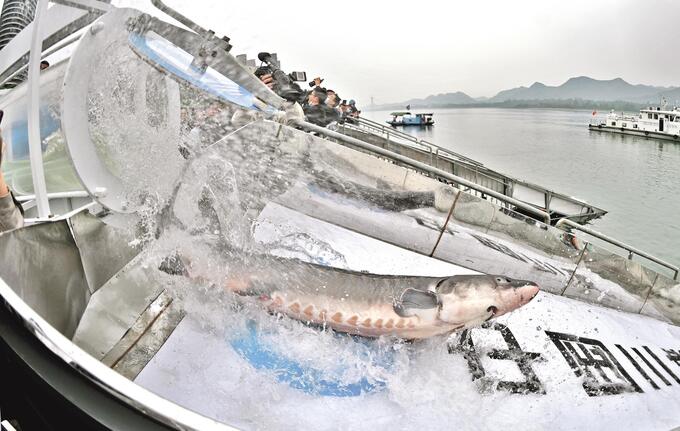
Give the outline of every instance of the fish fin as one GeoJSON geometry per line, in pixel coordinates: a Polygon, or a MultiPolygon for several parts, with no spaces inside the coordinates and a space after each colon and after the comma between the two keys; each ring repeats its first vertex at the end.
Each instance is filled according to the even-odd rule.
{"type": "Polygon", "coordinates": [[[395,300],[393,307],[395,313],[402,317],[412,317],[418,310],[438,308],[439,302],[437,295],[430,291],[420,290],[412,288],[407,288],[402,293],[399,299],[395,300]]]}

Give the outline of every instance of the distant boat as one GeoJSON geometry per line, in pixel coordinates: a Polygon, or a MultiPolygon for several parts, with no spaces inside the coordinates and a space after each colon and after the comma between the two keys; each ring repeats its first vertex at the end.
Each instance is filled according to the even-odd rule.
{"type": "Polygon", "coordinates": [[[392,126],[429,126],[434,124],[433,118],[433,113],[423,113],[411,114],[411,112],[405,111],[401,112],[393,112],[390,114],[393,118],[387,121],[386,122],[392,126]]]}
{"type": "Polygon", "coordinates": [[[598,122],[589,124],[589,129],[599,131],[621,134],[633,135],[680,142],[680,110],[675,107],[669,110],[661,107],[651,107],[640,110],[639,115],[631,115],[617,114],[612,110],[606,117],[605,121],[598,122]]]}

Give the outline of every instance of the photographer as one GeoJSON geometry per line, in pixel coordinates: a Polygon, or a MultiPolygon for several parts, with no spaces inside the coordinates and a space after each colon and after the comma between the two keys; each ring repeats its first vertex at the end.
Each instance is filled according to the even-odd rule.
{"type": "Polygon", "coordinates": [[[332,121],[341,122],[342,118],[342,113],[339,107],[340,100],[338,94],[334,90],[328,89],[326,92],[327,95],[326,104],[331,110],[332,121]]]}
{"type": "Polygon", "coordinates": [[[356,124],[357,122],[354,118],[358,118],[361,111],[357,109],[356,104],[354,100],[349,100],[349,101],[346,108],[345,114],[345,118],[346,122],[352,124],[356,124]]]}
{"type": "Polygon", "coordinates": [[[304,92],[295,81],[293,77],[280,70],[277,65],[272,59],[270,53],[262,52],[257,56],[264,64],[259,67],[254,73],[265,85],[281,97],[290,102],[303,102],[305,96],[304,92]]]}
{"type": "Polygon", "coordinates": [[[325,100],[326,102],[326,92],[318,87],[316,87],[307,94],[307,102],[303,107],[307,121],[318,126],[324,127],[331,122],[326,120],[327,114],[325,100]]]}
{"type": "Polygon", "coordinates": [[[337,108],[339,104],[339,98],[337,94],[334,90],[330,89],[326,89],[327,96],[326,103],[333,108],[337,108]]]}
{"type": "Polygon", "coordinates": [[[316,87],[308,93],[307,103],[303,108],[307,121],[325,128],[330,123],[335,120],[334,110],[326,104],[327,95],[326,91],[319,87],[316,87]]]}
{"type": "Polygon", "coordinates": [[[354,100],[350,100],[348,103],[349,107],[349,115],[353,117],[357,117],[360,112],[357,108],[354,100]]]}
{"type": "Polygon", "coordinates": [[[1,167],[2,161],[2,157],[4,150],[4,143],[0,132],[0,233],[6,231],[22,227],[24,223],[23,214],[23,210],[20,204],[16,202],[9,188],[5,182],[1,167]]]}

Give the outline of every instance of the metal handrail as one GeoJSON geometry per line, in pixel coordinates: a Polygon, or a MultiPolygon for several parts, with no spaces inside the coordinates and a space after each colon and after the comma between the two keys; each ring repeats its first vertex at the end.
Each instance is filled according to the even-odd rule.
{"type": "MultiPolygon", "coordinates": [[[[393,134],[396,136],[403,136],[408,140],[414,142],[427,148],[429,154],[435,155],[439,157],[446,158],[459,163],[473,165],[476,170],[484,165],[479,162],[442,147],[436,145],[424,140],[420,140],[412,136],[399,131],[388,130],[390,131],[385,133],[389,138],[389,134],[393,134]]],[[[503,178],[503,180],[485,173],[477,171],[479,176],[481,175],[488,179],[501,184],[507,187],[510,183],[506,181],[510,178],[504,175],[498,175],[503,178]]],[[[376,124],[375,128],[387,128],[384,126],[376,123],[371,120],[367,120],[362,118],[357,118],[361,121],[376,124]]],[[[399,142],[394,143],[401,144],[399,142]]]]}
{"type": "MultiPolygon", "coordinates": [[[[486,173],[483,171],[479,171],[479,168],[486,169],[482,164],[471,166],[467,165],[466,168],[474,168],[477,175],[496,182],[505,186],[511,185],[513,180],[509,177],[502,174],[496,173],[499,177],[495,177],[486,173]]],[[[461,164],[465,164],[465,161],[461,161],[451,157],[445,149],[439,149],[435,154],[439,157],[443,159],[449,160],[461,164]]]]}
{"type": "MultiPolygon", "coordinates": [[[[59,192],[47,193],[46,195],[48,199],[78,198],[83,198],[91,196],[88,192],[81,190],[76,191],[59,192]]],[[[17,195],[16,200],[20,202],[27,202],[36,199],[36,195],[32,194],[26,195],[17,195]]]]}
{"type": "Polygon", "coordinates": [[[543,218],[546,224],[550,225],[551,221],[550,214],[544,211],[538,209],[533,206],[480,185],[426,164],[382,148],[328,129],[300,120],[295,120],[294,124],[308,131],[316,132],[320,134],[349,144],[405,164],[419,170],[430,173],[458,184],[488,195],[507,203],[523,209],[543,218]]]}
{"type": "MultiPolygon", "coordinates": [[[[75,42],[79,41],[81,36],[79,29],[78,31],[68,38],[61,41],[50,48],[41,54],[41,60],[44,59],[55,52],[75,42]]],[[[2,88],[5,84],[9,82],[17,76],[27,71],[28,67],[28,64],[26,64],[9,75],[4,80],[0,81],[0,88],[2,88]]],[[[54,67],[54,63],[52,66],[54,67]]]]}
{"type": "Polygon", "coordinates": [[[562,228],[563,225],[567,225],[575,229],[579,230],[613,245],[617,246],[629,252],[628,259],[632,260],[634,254],[647,259],[671,270],[674,271],[674,280],[677,280],[680,268],[636,248],[608,236],[599,232],[578,224],[568,219],[562,218],[554,225],[558,228],[562,228]]]}
{"type": "MultiPolygon", "coordinates": [[[[488,168],[479,162],[424,140],[419,140],[412,136],[396,130],[389,129],[389,133],[398,136],[406,135],[407,139],[422,145],[426,145],[429,149],[429,153],[441,158],[449,160],[463,165],[467,164],[469,168],[474,168],[477,175],[505,187],[513,187],[517,184],[530,188],[544,195],[546,203],[550,201],[550,197],[557,197],[569,199],[591,208],[588,212],[590,214],[596,214],[603,211],[579,199],[574,198],[564,194],[555,192],[544,187],[540,186],[499,173],[488,168]],[[494,174],[492,175],[484,171],[489,171],[494,174]]],[[[364,118],[357,118],[361,123],[370,124],[376,129],[388,129],[386,126],[364,118]]],[[[371,130],[361,130],[361,128],[354,126],[355,130],[361,131],[365,133],[371,133],[371,130]]],[[[391,143],[409,146],[400,142],[391,141],[391,143]]],[[[544,209],[549,213],[549,206],[544,209]]],[[[387,138],[389,141],[389,134],[387,138]]]]}
{"type": "MultiPolygon", "coordinates": [[[[296,121],[295,124],[306,130],[315,132],[320,134],[381,155],[390,159],[398,161],[417,169],[433,174],[451,181],[489,195],[501,201],[523,209],[544,218],[546,224],[550,225],[551,218],[549,213],[538,209],[530,205],[482,186],[426,164],[382,148],[369,144],[365,142],[304,121],[296,121]]],[[[567,219],[561,218],[556,224],[557,229],[566,225],[624,249],[629,252],[629,260],[634,254],[647,259],[669,269],[674,272],[674,280],[677,280],[680,272],[679,268],[652,255],[608,236],[567,219]]]]}
{"type": "MultiPolygon", "coordinates": [[[[360,117],[355,118],[360,125],[370,129],[377,130],[382,134],[387,136],[391,135],[405,140],[414,143],[431,151],[433,146],[426,143],[422,140],[398,130],[360,117]]],[[[352,126],[351,122],[349,125],[352,126]]]]}
{"type": "Polygon", "coordinates": [[[475,160],[455,152],[439,146],[426,140],[417,138],[411,135],[406,133],[379,123],[362,117],[357,117],[360,123],[369,124],[375,128],[379,129],[386,134],[388,130],[390,134],[401,137],[404,139],[429,147],[429,148],[447,152],[455,157],[475,165],[482,166],[483,164],[475,160]]]}
{"type": "MultiPolygon", "coordinates": [[[[391,142],[428,153],[428,154],[443,155],[454,161],[461,163],[466,163],[477,167],[484,166],[479,162],[475,161],[466,157],[449,150],[430,143],[429,142],[395,130],[388,129],[380,125],[376,126],[364,124],[369,130],[364,129],[355,125],[344,123],[343,127],[348,126],[352,129],[366,133],[372,133],[371,129],[379,132],[385,135],[385,139],[391,142]],[[401,142],[397,142],[390,139],[391,136],[396,138],[400,138],[411,143],[417,144],[417,147],[401,142]]],[[[359,120],[366,121],[360,118],[359,118],[359,120]]]]}
{"type": "Polygon", "coordinates": [[[392,127],[384,126],[386,125],[361,117],[357,117],[356,119],[360,123],[371,126],[375,128],[379,129],[385,133],[389,132],[389,133],[417,143],[423,142],[423,140],[399,130],[392,127]]]}
{"type": "Polygon", "coordinates": [[[353,124],[348,122],[345,123],[346,125],[356,129],[366,128],[370,130],[376,131],[384,135],[390,136],[403,139],[409,142],[417,145],[423,148],[427,148],[429,152],[431,149],[429,145],[423,143],[416,138],[412,136],[396,130],[389,130],[384,126],[380,125],[376,125],[369,123],[365,122],[366,120],[359,118],[355,118],[358,120],[359,126],[353,124]]]}
{"type": "MultiPolygon", "coordinates": [[[[373,126],[377,128],[383,129],[387,127],[385,125],[369,119],[361,117],[355,117],[355,118],[358,122],[373,126]]],[[[414,136],[410,135],[396,129],[392,128],[392,131],[393,129],[395,135],[406,135],[405,138],[413,140],[418,140],[414,136]]]]}
{"type": "MultiPolygon", "coordinates": [[[[444,148],[433,145],[426,147],[427,151],[422,149],[413,147],[403,143],[390,140],[388,136],[389,142],[399,145],[403,145],[415,150],[434,155],[434,156],[464,165],[470,169],[475,168],[477,175],[482,176],[487,179],[495,182],[506,187],[511,184],[508,177],[498,173],[498,177],[492,176],[484,172],[478,170],[479,168],[488,169],[480,163],[475,161],[472,163],[468,162],[467,159],[461,160],[461,158],[458,154],[444,148]]],[[[371,133],[370,131],[366,131],[349,124],[351,129],[367,133],[371,133]]],[[[427,141],[421,141],[418,143],[427,143],[427,141]]],[[[347,125],[343,124],[343,128],[347,125]]]]}
{"type": "Polygon", "coordinates": [[[196,33],[200,35],[204,35],[209,31],[202,27],[184,15],[172,8],[168,6],[161,0],[151,0],[152,5],[154,6],[162,12],[173,18],[182,24],[196,33]]]}
{"type": "Polygon", "coordinates": [[[379,130],[382,134],[386,134],[392,135],[417,144],[428,147],[432,145],[426,144],[428,143],[423,143],[424,141],[404,132],[391,127],[386,126],[382,124],[360,117],[356,117],[355,120],[360,124],[368,128],[371,128],[375,130],[379,130]]]}
{"type": "Polygon", "coordinates": [[[363,133],[367,133],[376,136],[379,134],[383,134],[386,136],[378,136],[391,142],[394,142],[391,138],[403,139],[408,142],[397,142],[399,145],[403,145],[408,147],[414,149],[429,153],[434,153],[433,148],[427,145],[425,145],[413,139],[408,139],[402,138],[397,133],[393,134],[389,132],[384,133],[376,127],[370,126],[362,127],[352,124],[344,123],[343,126],[363,133]]]}
{"type": "Polygon", "coordinates": [[[477,166],[485,166],[480,162],[445,148],[439,146],[435,144],[425,140],[421,140],[421,142],[428,145],[438,149],[440,151],[442,151],[464,161],[477,166]]]}

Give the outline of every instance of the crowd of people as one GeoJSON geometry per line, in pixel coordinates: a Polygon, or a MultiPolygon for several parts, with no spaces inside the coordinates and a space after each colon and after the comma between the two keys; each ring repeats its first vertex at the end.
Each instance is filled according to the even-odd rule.
{"type": "Polygon", "coordinates": [[[322,87],[321,85],[323,81],[319,76],[310,83],[313,87],[307,94],[306,99],[302,105],[307,121],[320,126],[325,127],[333,122],[342,123],[358,116],[360,112],[357,108],[354,100],[342,100],[336,91],[322,87]]]}
{"type": "Polygon", "coordinates": [[[307,121],[318,126],[325,127],[335,122],[341,124],[347,121],[351,122],[354,118],[358,117],[361,112],[356,106],[355,100],[347,100],[341,99],[337,92],[331,89],[322,86],[323,80],[319,76],[309,83],[311,89],[305,92],[298,86],[294,82],[290,81],[285,84],[285,89],[277,81],[271,73],[258,74],[256,70],[256,76],[269,88],[285,99],[291,102],[297,102],[301,105],[307,121]],[[291,91],[290,86],[294,86],[296,91],[291,91]],[[291,93],[296,96],[290,97],[291,93]]]}

